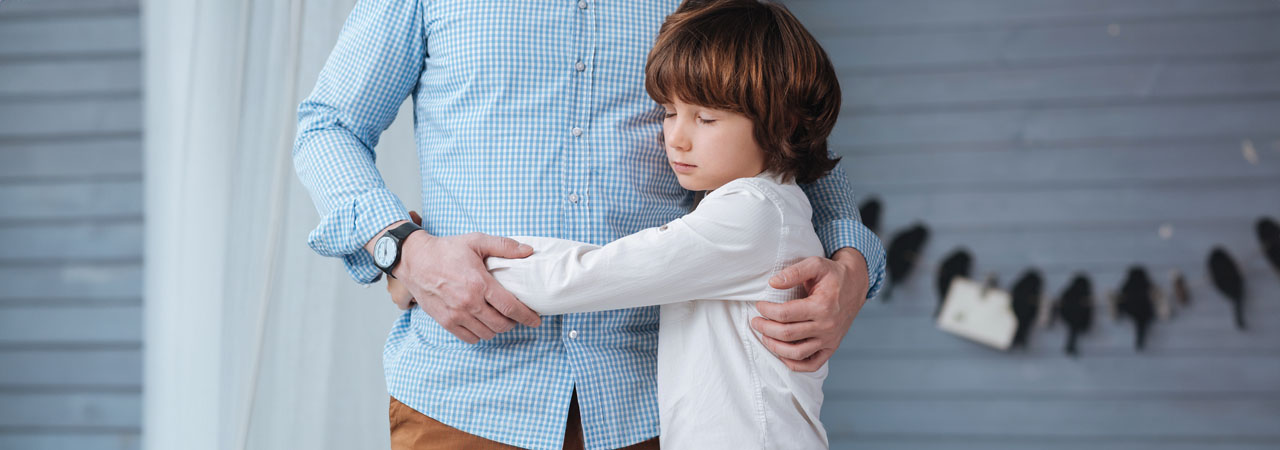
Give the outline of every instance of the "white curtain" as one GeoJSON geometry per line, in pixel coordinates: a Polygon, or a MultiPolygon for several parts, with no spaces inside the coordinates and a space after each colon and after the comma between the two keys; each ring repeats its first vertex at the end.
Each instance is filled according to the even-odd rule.
{"type": "MultiPolygon", "coordinates": [[[[387,448],[387,397],[381,369],[382,342],[396,311],[380,285],[364,290],[350,280],[337,260],[318,257],[305,244],[305,236],[318,220],[313,204],[293,172],[291,156],[296,106],[307,95],[355,0],[143,0],[145,81],[146,187],[144,446],[150,449],[387,448]]],[[[421,203],[410,127],[411,114],[406,107],[379,146],[379,164],[390,185],[410,207],[421,203]]]]}

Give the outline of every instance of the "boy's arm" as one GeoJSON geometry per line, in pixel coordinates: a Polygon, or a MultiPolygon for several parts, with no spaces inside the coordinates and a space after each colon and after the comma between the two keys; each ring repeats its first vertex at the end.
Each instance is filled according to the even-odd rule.
{"type": "Polygon", "coordinates": [[[535,248],[533,255],[523,259],[488,258],[487,264],[495,279],[525,304],[541,314],[548,315],[658,305],[696,299],[758,300],[776,263],[782,220],[779,210],[764,194],[752,188],[741,188],[710,196],[692,213],[661,227],[647,229],[600,246],[552,238],[514,238],[535,248]]]}
{"type": "Polygon", "coordinates": [[[418,80],[425,55],[425,46],[419,0],[360,0],[346,21],[337,43],[320,74],[314,90],[298,108],[298,128],[293,153],[295,169],[321,214],[321,222],[308,236],[308,245],[322,256],[342,256],[349,274],[358,282],[370,283],[380,275],[370,255],[361,248],[388,225],[410,218],[401,201],[389,191],[375,166],[374,149],[382,132],[394,119],[397,111],[418,80]]]}
{"type": "Polygon", "coordinates": [[[830,172],[812,184],[801,185],[809,199],[814,211],[813,224],[816,232],[822,242],[828,258],[834,258],[839,250],[850,247],[856,249],[865,259],[868,276],[868,290],[865,298],[875,297],[882,286],[885,276],[885,251],[879,238],[862,223],[856,202],[841,162],[830,172]]]}

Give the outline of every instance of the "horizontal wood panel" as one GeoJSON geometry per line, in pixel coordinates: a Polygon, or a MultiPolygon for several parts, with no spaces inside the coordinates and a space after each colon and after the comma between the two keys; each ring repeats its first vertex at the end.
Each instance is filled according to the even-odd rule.
{"type": "Polygon", "coordinates": [[[962,354],[929,358],[838,358],[832,360],[824,389],[829,399],[875,399],[883,397],[926,397],[947,398],[962,396],[996,399],[1024,398],[1037,401],[1067,398],[1076,395],[1097,398],[1124,396],[1145,398],[1190,396],[1217,398],[1248,393],[1280,400],[1280,360],[1275,353],[1257,356],[1171,355],[1157,356],[1089,355],[1087,347],[1079,358],[1016,355],[997,355],[986,358],[977,358],[962,354]],[[1203,370],[1209,366],[1218,370],[1203,370]]]}
{"type": "Polygon", "coordinates": [[[1279,12],[1280,7],[1268,0],[1185,0],[1172,2],[1167,0],[969,0],[965,1],[945,0],[786,0],[785,4],[810,29],[818,33],[835,33],[853,31],[873,30],[889,32],[905,32],[942,26],[972,25],[1005,26],[1048,24],[1086,20],[1103,20],[1153,18],[1173,16],[1279,12]]]}
{"type": "Polygon", "coordinates": [[[1272,94],[1280,92],[1280,59],[1194,62],[1130,62],[1072,67],[1052,67],[1009,68],[942,73],[870,74],[848,76],[841,79],[845,106],[857,111],[903,107],[963,108],[970,105],[979,107],[1021,105],[1027,106],[1155,99],[1170,99],[1272,94]]]}
{"type": "Polygon", "coordinates": [[[88,54],[137,52],[141,49],[140,19],[136,11],[92,16],[73,16],[62,18],[44,18],[0,22],[0,57],[45,57],[57,55],[79,55],[88,54]]]}
{"type": "Polygon", "coordinates": [[[135,450],[141,448],[141,439],[138,432],[78,432],[74,434],[70,434],[42,431],[38,432],[30,431],[22,432],[0,432],[0,449],[25,450],[101,449],[106,450],[135,450]]]}
{"type": "Polygon", "coordinates": [[[140,389],[142,377],[142,350],[4,350],[0,351],[0,366],[5,368],[0,374],[0,387],[16,386],[22,388],[31,388],[35,387],[74,390],[84,387],[127,389],[140,389]]]}
{"type": "Polygon", "coordinates": [[[105,217],[142,216],[142,191],[141,180],[128,181],[107,181],[30,186],[18,185],[0,185],[0,204],[7,206],[0,210],[0,220],[55,219],[105,217]]]}
{"type": "Polygon", "coordinates": [[[1111,146],[1099,145],[1050,150],[969,150],[961,149],[939,152],[881,152],[844,154],[843,166],[857,192],[891,192],[901,190],[943,190],[973,188],[1042,189],[1046,186],[1086,186],[1104,183],[1110,186],[1160,183],[1205,182],[1235,178],[1280,178],[1280,146],[1267,141],[1220,139],[1215,142],[1197,142],[1159,146],[1111,146]],[[1250,162],[1245,148],[1251,148],[1256,160],[1250,162]]]}
{"type": "Polygon", "coordinates": [[[19,265],[24,261],[131,260],[142,260],[143,233],[141,222],[116,222],[94,223],[90,221],[68,223],[57,226],[56,233],[48,225],[0,226],[0,246],[6,250],[0,257],[0,264],[7,263],[19,265]]]}
{"type": "Polygon", "coordinates": [[[1136,222],[1157,224],[1170,223],[1176,227],[1184,223],[1217,221],[1240,224],[1241,229],[1252,227],[1256,218],[1265,215],[1278,215],[1276,199],[1280,197],[1280,182],[1262,181],[1256,183],[1226,184],[1214,187],[1192,186],[1097,188],[1074,187],[1042,190],[1028,188],[1020,190],[902,192],[883,195],[885,236],[891,236],[896,225],[919,221],[936,228],[959,227],[970,228],[990,226],[1006,231],[1020,227],[1073,228],[1086,229],[1092,225],[1136,222]]]}
{"type": "Polygon", "coordinates": [[[885,71],[950,70],[959,68],[1091,63],[1139,59],[1186,58],[1222,58],[1234,56],[1252,56],[1280,51],[1280,14],[1257,14],[1223,19],[1157,22],[1107,20],[1091,23],[1046,27],[979,27],[974,29],[907,34],[856,34],[829,33],[816,37],[829,54],[836,68],[846,73],[861,71],[885,71]]]}
{"type": "Polygon", "coordinates": [[[136,393],[94,393],[52,394],[0,393],[0,427],[53,427],[67,431],[83,428],[95,429],[110,428],[122,431],[137,430],[141,420],[141,396],[136,393]]]}
{"type": "Polygon", "coordinates": [[[0,98],[8,96],[66,96],[70,95],[131,92],[141,92],[141,62],[138,56],[98,59],[72,59],[48,61],[20,61],[8,62],[0,66],[0,98]]]}
{"type": "Polygon", "coordinates": [[[142,285],[141,262],[105,265],[76,263],[34,267],[14,266],[0,266],[0,285],[5,287],[0,293],[0,304],[9,301],[37,302],[43,299],[64,300],[87,303],[98,301],[116,301],[125,300],[136,303],[141,297],[142,285]]]}
{"type": "Polygon", "coordinates": [[[142,339],[142,306],[84,306],[55,308],[23,307],[0,308],[0,345],[89,343],[93,344],[140,343],[142,339]]]}
{"type": "Polygon", "coordinates": [[[850,114],[842,116],[829,139],[834,146],[854,148],[878,146],[939,146],[953,144],[977,143],[990,144],[1040,143],[1089,140],[1172,140],[1210,136],[1229,136],[1239,140],[1276,135],[1273,117],[1280,117],[1280,101],[1260,101],[1194,104],[1154,105],[1126,105],[1068,108],[1045,108],[944,112],[919,112],[895,114],[850,114]]]}
{"type": "Polygon", "coordinates": [[[142,142],[139,136],[99,137],[87,139],[19,142],[4,144],[0,154],[0,181],[17,181],[53,178],[64,179],[131,176],[140,178],[142,173],[142,142]]]}
{"type": "Polygon", "coordinates": [[[831,436],[831,449],[838,450],[1024,450],[1033,448],[1039,450],[1076,450],[1084,448],[1092,450],[1273,450],[1280,445],[1280,439],[1252,439],[1242,438],[1190,439],[1186,438],[1170,439],[1095,438],[1047,437],[1043,436],[1010,438],[961,435],[946,436],[890,435],[855,435],[831,436]]]}
{"type": "Polygon", "coordinates": [[[135,10],[139,7],[139,0],[4,0],[4,7],[0,9],[0,19],[23,17],[29,17],[35,15],[69,14],[67,13],[79,14],[108,11],[135,10]]]}
{"type": "Polygon", "coordinates": [[[830,434],[954,435],[978,437],[1086,437],[1115,439],[1144,438],[1165,440],[1179,438],[1256,439],[1280,440],[1280,430],[1275,425],[1280,413],[1280,397],[1259,397],[1255,398],[1195,399],[1040,399],[1036,400],[913,398],[835,400],[824,403],[823,420],[830,434]]]}
{"type": "Polygon", "coordinates": [[[142,112],[140,96],[135,93],[119,97],[79,97],[53,100],[0,102],[0,138],[31,138],[74,135],[94,133],[138,133],[141,129],[142,112]]]}

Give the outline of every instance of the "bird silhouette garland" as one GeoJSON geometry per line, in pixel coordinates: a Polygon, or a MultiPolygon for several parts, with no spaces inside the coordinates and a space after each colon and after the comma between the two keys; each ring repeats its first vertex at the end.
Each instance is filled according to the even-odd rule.
{"type": "Polygon", "coordinates": [[[1262,248],[1264,257],[1276,273],[1280,276],[1280,225],[1273,219],[1268,217],[1264,217],[1259,219],[1256,225],[1256,231],[1257,237],[1262,248]]]}
{"type": "Polygon", "coordinates": [[[1243,310],[1244,296],[1244,281],[1239,268],[1235,261],[1225,249],[1219,246],[1213,249],[1208,260],[1208,268],[1211,280],[1218,291],[1222,293],[1232,304],[1234,311],[1235,322],[1238,329],[1242,330],[1246,328],[1243,310]]]}
{"type": "Polygon", "coordinates": [[[1037,270],[1031,269],[1023,274],[1014,285],[1011,292],[1012,300],[1012,308],[1017,321],[1017,327],[1013,339],[1012,348],[1026,348],[1030,332],[1035,323],[1039,313],[1043,289],[1043,279],[1037,270]]]}
{"type": "Polygon", "coordinates": [[[1135,266],[1130,268],[1117,297],[1115,305],[1120,316],[1129,318],[1134,322],[1136,330],[1135,347],[1140,351],[1144,349],[1148,330],[1156,314],[1156,290],[1146,270],[1140,266],[1135,266]]]}
{"type": "Polygon", "coordinates": [[[883,301],[889,301],[893,289],[905,281],[916,266],[929,235],[928,229],[922,224],[916,224],[893,237],[890,241],[886,254],[886,268],[889,280],[889,284],[883,296],[883,301]]]}
{"type": "Polygon", "coordinates": [[[971,274],[972,258],[971,254],[965,249],[961,248],[956,250],[944,260],[938,270],[936,282],[936,288],[938,292],[938,304],[933,315],[937,317],[943,306],[953,279],[958,277],[972,278],[971,274]]]}
{"type": "MultiPolygon", "coordinates": [[[[1095,303],[1092,283],[1085,273],[1076,273],[1056,301],[1050,304],[1044,302],[1045,279],[1038,270],[1031,268],[1023,272],[1011,288],[1010,308],[1018,323],[1010,348],[1027,348],[1031,332],[1038,323],[1064,321],[1068,330],[1064,351],[1073,357],[1080,354],[1078,339],[1092,328],[1095,303]]],[[[1110,293],[1112,310],[1116,318],[1133,322],[1135,329],[1134,347],[1140,352],[1146,348],[1151,328],[1157,319],[1164,320],[1173,316],[1175,311],[1188,308],[1192,302],[1187,276],[1177,269],[1169,270],[1170,295],[1164,296],[1144,266],[1136,265],[1130,267],[1118,291],[1110,293]]],[[[886,267],[888,283],[881,299],[888,302],[893,291],[904,283],[920,263],[931,232],[924,224],[918,222],[893,234],[886,248],[886,267]]],[[[1225,247],[1219,245],[1212,249],[1206,260],[1208,276],[1213,286],[1231,304],[1233,322],[1238,330],[1246,330],[1245,306],[1246,300],[1245,280],[1239,265],[1225,247]]],[[[937,317],[944,306],[952,281],[960,276],[971,280],[975,257],[968,248],[958,247],[944,257],[937,267],[935,282],[938,300],[933,316],[937,317]]],[[[1270,217],[1260,217],[1254,227],[1263,258],[1275,273],[1280,277],[1280,223],[1270,217]]],[[[881,200],[873,198],[862,205],[862,218],[877,235],[883,207],[881,200]]]]}
{"type": "Polygon", "coordinates": [[[1071,356],[1078,356],[1078,338],[1081,334],[1085,333],[1091,328],[1094,306],[1092,286],[1088,278],[1083,274],[1077,274],[1061,295],[1055,307],[1056,317],[1060,318],[1067,325],[1068,333],[1065,349],[1066,353],[1071,356]]]}

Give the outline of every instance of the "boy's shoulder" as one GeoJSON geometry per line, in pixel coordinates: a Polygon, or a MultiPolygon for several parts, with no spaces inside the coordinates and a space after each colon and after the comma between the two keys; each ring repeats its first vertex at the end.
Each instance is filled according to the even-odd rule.
{"type": "Polygon", "coordinates": [[[806,209],[809,202],[801,189],[793,183],[782,183],[778,179],[762,175],[763,176],[738,178],[709,193],[702,201],[725,202],[732,202],[737,207],[746,208],[773,209],[783,216],[796,207],[796,203],[803,203],[806,209]]]}

